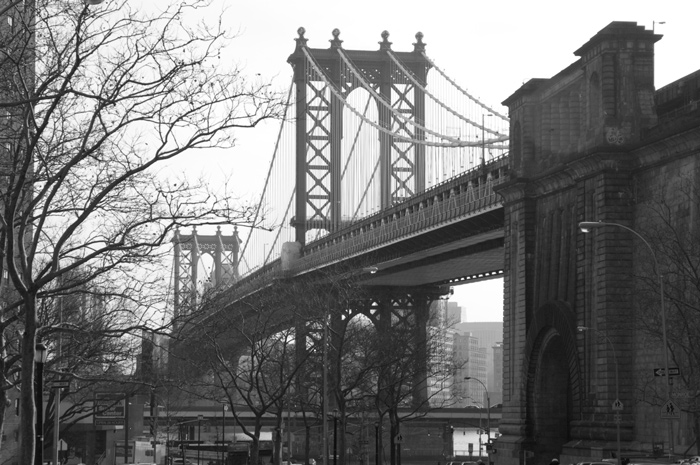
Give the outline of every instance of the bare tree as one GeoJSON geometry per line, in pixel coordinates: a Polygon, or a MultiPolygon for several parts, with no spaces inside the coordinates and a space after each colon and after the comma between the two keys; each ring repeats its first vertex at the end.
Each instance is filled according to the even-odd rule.
{"type": "MultiPolygon", "coordinates": [[[[641,247],[643,272],[639,277],[638,302],[642,317],[637,320],[644,334],[658,343],[663,343],[663,337],[660,307],[660,285],[657,272],[661,273],[665,300],[666,338],[668,342],[668,352],[673,365],[679,367],[680,375],[674,383],[674,392],[684,391],[682,398],[675,398],[679,407],[690,414],[696,443],[700,444],[700,351],[697,339],[700,329],[700,227],[697,220],[700,210],[700,180],[695,172],[691,171],[673,180],[671,184],[642,200],[641,219],[644,234],[654,251],[660,269],[656,270],[654,257],[648,255],[645,247],[641,247]]],[[[642,387],[641,396],[657,404],[667,401],[665,390],[648,379],[642,387]]],[[[664,384],[667,379],[661,378],[664,384]]]]}
{"type": "Polygon", "coordinates": [[[242,432],[250,438],[252,443],[250,463],[258,463],[264,417],[272,415],[276,418],[276,430],[274,456],[275,463],[279,463],[281,448],[280,430],[284,408],[289,408],[288,404],[299,364],[295,361],[295,312],[287,293],[280,289],[270,295],[246,300],[223,311],[218,311],[182,329],[182,336],[171,353],[171,373],[179,373],[178,377],[182,380],[181,387],[191,396],[225,403],[230,406],[232,416],[242,432]],[[240,415],[245,411],[253,414],[253,427],[240,415]],[[287,298],[279,298],[283,293],[287,298]]]}
{"type": "Polygon", "coordinates": [[[124,0],[113,0],[94,8],[75,0],[10,2],[6,10],[12,17],[12,34],[3,34],[5,48],[0,51],[2,130],[0,236],[2,276],[8,276],[0,322],[0,341],[2,381],[0,409],[4,408],[8,388],[21,386],[20,464],[34,462],[34,372],[34,345],[54,330],[91,334],[90,322],[78,329],[58,321],[50,312],[42,313],[40,301],[69,293],[90,282],[108,286],[105,294],[117,296],[129,306],[105,309],[110,316],[99,331],[115,340],[161,324],[152,318],[149,295],[163,282],[150,278],[159,262],[160,248],[174,227],[219,221],[249,221],[250,209],[186,180],[165,180],[159,172],[178,156],[197,149],[233,147],[235,128],[253,127],[262,120],[281,115],[280,100],[266,82],[248,81],[239,70],[226,68],[218,57],[229,38],[219,24],[189,24],[187,19],[208,5],[206,1],[188,0],[156,5],[152,14],[124,0]],[[60,277],[73,272],[73,279],[59,283],[60,277]]]}

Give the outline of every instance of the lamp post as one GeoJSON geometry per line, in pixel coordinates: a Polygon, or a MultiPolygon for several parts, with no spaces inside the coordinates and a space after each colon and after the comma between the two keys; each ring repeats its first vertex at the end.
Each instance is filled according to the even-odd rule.
{"type": "Polygon", "coordinates": [[[333,409],[333,423],[334,427],[333,444],[333,465],[337,465],[337,429],[338,415],[339,413],[337,409],[333,409]]]}
{"type": "Polygon", "coordinates": [[[287,411],[287,445],[288,453],[287,458],[290,464],[291,464],[292,454],[291,431],[291,402],[288,406],[287,411]]]}
{"type": "Polygon", "coordinates": [[[223,404],[222,405],[222,465],[225,461],[226,457],[226,450],[227,450],[225,438],[225,414],[228,409],[228,405],[225,403],[223,404]]]}
{"type": "Polygon", "coordinates": [[[379,429],[380,425],[378,421],[376,421],[375,423],[374,421],[375,431],[375,465],[379,465],[380,454],[379,447],[379,429]]]}
{"type": "Polygon", "coordinates": [[[327,440],[328,434],[328,424],[327,420],[328,408],[328,340],[329,333],[328,328],[328,314],[324,314],[323,333],[323,350],[322,355],[323,359],[322,374],[322,415],[323,423],[322,427],[323,431],[322,437],[323,457],[323,465],[329,465],[328,460],[328,444],[327,440]]]}
{"type": "Polygon", "coordinates": [[[46,346],[41,341],[35,345],[35,363],[36,367],[35,374],[35,407],[36,411],[35,440],[35,465],[42,465],[43,461],[43,447],[44,445],[43,436],[43,369],[48,355],[46,346]]]}
{"type": "Polygon", "coordinates": [[[181,447],[181,452],[183,460],[183,463],[185,463],[186,457],[186,451],[185,440],[186,438],[185,434],[186,434],[183,429],[182,422],[179,426],[180,433],[181,447]]]}
{"type": "MultiPolygon", "coordinates": [[[[655,252],[649,243],[643,236],[633,229],[624,225],[617,223],[597,221],[598,222],[583,221],[578,224],[580,231],[587,234],[593,228],[612,227],[618,227],[630,232],[640,239],[644,243],[651,253],[654,263],[655,272],[659,283],[660,299],[660,304],[662,327],[662,335],[664,350],[664,363],[666,382],[666,393],[668,401],[672,399],[671,384],[669,373],[669,361],[667,339],[663,278],[655,252]]],[[[668,424],[669,432],[669,456],[673,453],[674,446],[673,441],[673,426],[670,420],[668,424]]]]}
{"type": "MultiPolygon", "coordinates": [[[[581,332],[589,331],[593,331],[598,334],[603,336],[612,349],[615,365],[615,400],[613,405],[620,403],[619,396],[619,366],[615,348],[612,342],[606,334],[597,330],[597,329],[584,326],[577,326],[577,330],[581,332]]],[[[620,428],[620,419],[616,417],[616,431],[617,453],[617,461],[618,465],[621,464],[620,428]]]]}
{"type": "Polygon", "coordinates": [[[482,413],[483,405],[482,403],[477,401],[470,396],[467,396],[467,399],[470,399],[473,403],[478,405],[479,407],[479,430],[478,428],[479,436],[479,455],[481,458],[482,448],[482,438],[481,440],[482,432],[482,413]]]}
{"type": "Polygon", "coordinates": [[[197,450],[197,462],[199,465],[200,461],[201,439],[201,422],[203,419],[203,415],[199,415],[198,418],[198,436],[197,441],[198,445],[197,450]]]}
{"type": "Polygon", "coordinates": [[[486,394],[487,406],[487,444],[490,444],[490,399],[489,395],[488,390],[485,385],[480,379],[471,377],[465,377],[464,380],[474,380],[478,382],[482,385],[484,389],[486,394]]]}

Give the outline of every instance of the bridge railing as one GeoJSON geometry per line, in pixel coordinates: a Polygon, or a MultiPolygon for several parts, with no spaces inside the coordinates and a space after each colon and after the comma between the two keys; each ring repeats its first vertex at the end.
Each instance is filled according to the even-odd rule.
{"type": "Polygon", "coordinates": [[[276,278],[297,274],[303,271],[356,256],[386,245],[421,233],[501,206],[500,198],[494,191],[495,186],[507,181],[508,156],[502,156],[483,167],[466,173],[446,181],[430,189],[399,204],[356,222],[306,245],[304,249],[304,255],[294,263],[290,270],[282,270],[281,260],[277,259],[243,278],[234,284],[236,296],[243,296],[270,285],[276,278]]]}
{"type": "Polygon", "coordinates": [[[303,257],[296,261],[291,271],[293,274],[301,271],[355,256],[388,244],[486,210],[500,207],[500,199],[493,189],[494,186],[502,183],[507,179],[506,172],[508,164],[508,158],[504,156],[484,167],[446,181],[425,192],[397,205],[357,222],[306,245],[303,257]]]}

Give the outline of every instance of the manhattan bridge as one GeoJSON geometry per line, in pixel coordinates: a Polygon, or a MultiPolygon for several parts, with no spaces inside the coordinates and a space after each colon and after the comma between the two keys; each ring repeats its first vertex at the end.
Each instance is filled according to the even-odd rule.
{"type": "MultiPolygon", "coordinates": [[[[312,279],[335,273],[353,278],[362,290],[361,302],[338,302],[343,309],[327,327],[362,313],[380,332],[398,321],[412,321],[414,341],[425,337],[430,303],[447,296],[452,285],[504,276],[503,406],[494,453],[489,458],[499,464],[548,463],[553,455],[569,463],[690,450],[694,447],[692,403],[699,398],[689,390],[676,393],[668,367],[675,341],[666,337],[666,325],[683,319],[663,306],[669,292],[655,252],[665,241],[647,240],[657,225],[648,211],[654,200],[668,203],[672,212],[696,211],[676,194],[686,181],[698,185],[700,142],[700,71],[657,89],[654,83],[654,45],[662,36],[634,22],[613,21],[574,51],[577,60],[551,78],[532,78],[505,99],[508,118],[472,96],[431,60],[419,32],[411,52],[394,51],[386,31],[376,51],[347,50],[336,29],[328,49],[311,48],[301,28],[288,61],[294,70],[287,116],[279,129],[254,224],[240,239],[237,231],[207,236],[181,231],[175,238],[175,317],[199,304],[198,276],[212,276],[217,292],[211,301],[214,318],[234,312],[238,304],[256,295],[274,295],[281,280],[312,279]],[[639,327],[644,306],[651,330],[639,327]]],[[[413,401],[425,399],[427,386],[416,379],[412,387],[413,401]]],[[[415,366],[428,366],[428,354],[417,354],[415,366]]]]}

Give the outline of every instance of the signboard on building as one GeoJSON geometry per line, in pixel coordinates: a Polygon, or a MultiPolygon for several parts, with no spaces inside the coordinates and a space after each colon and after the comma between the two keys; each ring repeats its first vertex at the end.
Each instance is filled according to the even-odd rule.
{"type": "MultiPolygon", "coordinates": [[[[134,461],[130,460],[125,461],[124,441],[115,441],[115,455],[116,463],[125,463],[129,461],[134,461]]],[[[134,459],[134,442],[130,441],[127,445],[126,458],[129,459],[134,459]]]]}
{"type": "Polygon", "coordinates": [[[95,393],[94,404],[94,417],[95,425],[124,425],[126,402],[126,395],[118,393],[95,393]]]}

